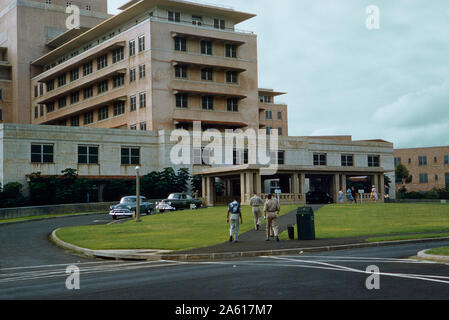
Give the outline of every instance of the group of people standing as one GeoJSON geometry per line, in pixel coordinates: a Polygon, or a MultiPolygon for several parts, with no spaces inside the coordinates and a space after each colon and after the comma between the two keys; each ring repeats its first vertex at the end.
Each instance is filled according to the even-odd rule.
{"type": "MultiPolygon", "coordinates": [[[[279,227],[277,219],[280,211],[280,203],[273,195],[269,194],[268,199],[264,202],[260,196],[255,192],[253,197],[249,200],[251,205],[254,218],[255,230],[258,231],[261,229],[262,217],[262,210],[259,208],[263,205],[264,218],[266,221],[266,237],[265,241],[270,241],[270,236],[275,237],[277,242],[279,242],[279,227]]],[[[234,202],[230,203],[228,207],[227,221],[230,225],[230,242],[238,242],[239,228],[240,224],[243,224],[243,220],[241,210],[241,206],[239,202],[235,200],[234,202]]]]}
{"type": "MultiPolygon", "coordinates": [[[[346,192],[346,197],[348,202],[356,204],[357,202],[357,193],[354,187],[350,187],[346,192]]],[[[371,189],[370,197],[372,201],[377,202],[378,200],[378,195],[376,187],[373,185],[371,189]]],[[[340,203],[344,203],[344,194],[342,190],[340,190],[338,194],[338,202],[340,203]]]]}

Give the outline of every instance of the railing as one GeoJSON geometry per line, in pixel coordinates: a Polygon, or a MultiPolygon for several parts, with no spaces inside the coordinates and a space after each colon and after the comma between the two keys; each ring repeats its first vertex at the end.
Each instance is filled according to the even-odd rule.
{"type": "Polygon", "coordinates": [[[224,31],[237,33],[248,34],[252,35],[255,32],[250,31],[233,28],[225,27],[218,27],[218,28],[214,25],[212,25],[206,24],[202,22],[193,20],[187,21],[189,20],[172,20],[165,17],[155,16],[151,16],[151,21],[165,22],[174,23],[178,24],[191,26],[205,29],[209,30],[224,31]]]}

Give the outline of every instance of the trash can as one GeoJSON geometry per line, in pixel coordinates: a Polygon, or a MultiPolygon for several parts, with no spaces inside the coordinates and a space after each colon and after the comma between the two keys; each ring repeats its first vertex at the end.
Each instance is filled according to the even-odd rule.
{"type": "Polygon", "coordinates": [[[288,232],[288,236],[290,240],[294,240],[294,226],[290,224],[287,226],[288,232]]]}
{"type": "Polygon", "coordinates": [[[302,207],[298,208],[296,218],[297,216],[297,222],[298,240],[315,240],[315,234],[314,213],[312,207],[302,207]]]}

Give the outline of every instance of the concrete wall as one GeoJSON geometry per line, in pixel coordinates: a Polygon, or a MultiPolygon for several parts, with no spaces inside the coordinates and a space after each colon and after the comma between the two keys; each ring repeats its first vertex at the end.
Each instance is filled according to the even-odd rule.
{"type": "Polygon", "coordinates": [[[118,203],[116,202],[114,203],[98,203],[76,204],[59,205],[51,206],[26,207],[18,208],[8,208],[0,209],[0,220],[28,217],[44,215],[68,214],[73,213],[80,213],[99,212],[103,211],[105,212],[109,211],[110,206],[118,203]]]}

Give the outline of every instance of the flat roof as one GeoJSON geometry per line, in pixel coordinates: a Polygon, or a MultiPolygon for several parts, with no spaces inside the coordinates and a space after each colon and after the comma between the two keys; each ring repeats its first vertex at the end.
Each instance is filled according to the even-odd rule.
{"type": "Polygon", "coordinates": [[[158,6],[177,7],[175,8],[184,9],[201,13],[218,15],[232,19],[236,24],[244,21],[256,16],[256,15],[219,7],[191,2],[176,0],[141,0],[139,1],[132,1],[124,6],[126,10],[108,19],[57,48],[32,62],[32,65],[43,66],[66,54],[107,33],[114,28],[127,22],[142,14],[144,12],[158,6]]]}

